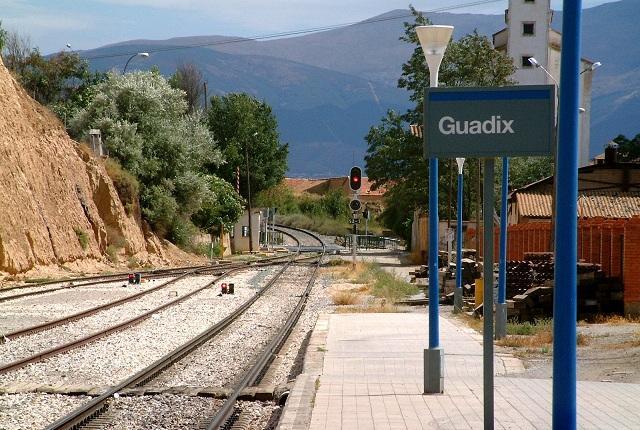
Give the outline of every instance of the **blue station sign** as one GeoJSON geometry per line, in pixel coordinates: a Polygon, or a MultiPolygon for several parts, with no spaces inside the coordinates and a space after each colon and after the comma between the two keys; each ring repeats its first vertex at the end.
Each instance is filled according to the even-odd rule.
{"type": "Polygon", "coordinates": [[[545,156],[552,154],[555,148],[555,87],[551,85],[499,87],[428,88],[425,92],[425,114],[424,153],[425,157],[451,158],[458,157],[490,157],[545,156]]]}

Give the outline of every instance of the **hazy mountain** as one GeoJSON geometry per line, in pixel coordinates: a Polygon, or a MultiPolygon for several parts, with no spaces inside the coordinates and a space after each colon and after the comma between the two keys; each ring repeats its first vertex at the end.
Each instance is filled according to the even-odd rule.
{"type": "MultiPolygon", "coordinates": [[[[149,67],[155,63],[165,75],[172,74],[179,63],[192,62],[201,68],[212,93],[245,91],[264,99],[271,104],[279,120],[282,138],[290,143],[291,151],[289,171],[291,175],[324,176],[345,174],[353,162],[361,163],[367,146],[363,139],[371,125],[377,124],[387,109],[405,110],[409,105],[406,92],[395,88],[402,66],[414,48],[398,40],[403,33],[403,22],[411,19],[408,10],[395,10],[356,25],[297,37],[257,42],[245,39],[220,36],[203,36],[171,39],[162,41],[136,40],[111,45],[82,53],[88,57],[107,56],[90,62],[97,69],[122,68],[127,57],[114,55],[153,51],[152,57],[146,60],[136,59],[130,64],[129,69],[149,67]],[[189,49],[179,49],[193,44],[200,47],[189,49]]],[[[640,8],[637,0],[624,0],[584,10],[583,19],[583,55],[605,65],[595,73],[592,108],[592,154],[601,152],[604,144],[619,133],[634,135],[640,131],[640,45],[632,43],[640,39],[640,8]]],[[[427,14],[434,23],[455,25],[455,38],[474,31],[490,36],[504,27],[503,15],[456,14],[427,14]]],[[[562,14],[557,12],[552,26],[560,30],[562,14]]]]}

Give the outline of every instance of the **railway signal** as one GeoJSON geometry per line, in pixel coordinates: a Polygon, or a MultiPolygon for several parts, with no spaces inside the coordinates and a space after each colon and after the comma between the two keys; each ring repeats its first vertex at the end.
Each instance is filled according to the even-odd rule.
{"type": "Polygon", "coordinates": [[[361,169],[362,168],[355,166],[351,168],[349,179],[350,187],[351,191],[356,191],[360,190],[362,182],[362,174],[361,169]]]}
{"type": "Polygon", "coordinates": [[[357,198],[353,198],[350,202],[349,205],[350,209],[354,212],[359,212],[362,206],[361,203],[357,198]]]}

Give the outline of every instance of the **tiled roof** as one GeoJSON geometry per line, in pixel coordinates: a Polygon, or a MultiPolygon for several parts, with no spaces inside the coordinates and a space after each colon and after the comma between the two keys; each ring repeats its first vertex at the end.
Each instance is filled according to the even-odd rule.
{"type": "MultiPolygon", "coordinates": [[[[285,184],[291,188],[295,194],[299,194],[305,192],[318,194],[322,194],[331,189],[345,189],[346,192],[349,186],[347,175],[342,177],[326,178],[321,179],[305,178],[285,178],[285,184]]],[[[371,189],[373,183],[366,177],[362,177],[362,182],[360,192],[361,195],[382,196],[386,193],[386,188],[381,188],[374,190],[371,189]]]]}
{"type": "MultiPolygon", "coordinates": [[[[630,218],[635,215],[640,215],[640,193],[636,192],[594,191],[581,192],[578,199],[578,216],[582,218],[592,218],[596,217],[615,218],[630,218]]],[[[543,218],[551,218],[551,195],[549,194],[531,192],[516,192],[517,205],[519,215],[524,217],[543,218]]]]}

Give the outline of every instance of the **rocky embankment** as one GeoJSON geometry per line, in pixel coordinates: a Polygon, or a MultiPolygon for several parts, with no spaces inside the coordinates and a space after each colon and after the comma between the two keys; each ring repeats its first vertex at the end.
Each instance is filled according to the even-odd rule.
{"type": "Polygon", "coordinates": [[[138,263],[168,262],[169,254],[162,243],[154,235],[145,235],[136,218],[126,213],[114,187],[101,162],[80,149],[79,144],[69,137],[60,122],[50,111],[33,100],[14,79],[0,59],[0,167],[0,272],[15,274],[41,267],[92,261],[99,263],[106,263],[107,248],[111,245],[124,258],[134,257],[138,263]]]}

